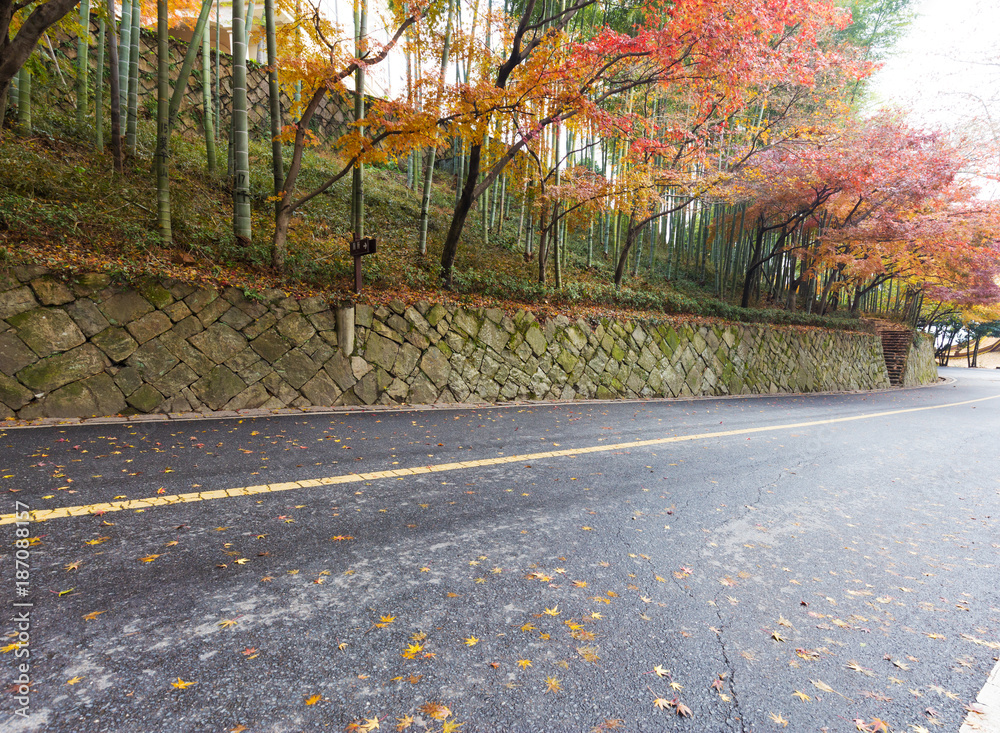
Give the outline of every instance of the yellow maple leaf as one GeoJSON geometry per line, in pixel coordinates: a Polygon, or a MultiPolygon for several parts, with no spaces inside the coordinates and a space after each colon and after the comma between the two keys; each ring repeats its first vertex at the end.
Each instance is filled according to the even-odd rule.
{"type": "Polygon", "coordinates": [[[234,619],[224,619],[218,623],[218,627],[219,626],[223,628],[228,628],[237,625],[238,622],[234,619]]]}
{"type": "Polygon", "coordinates": [[[69,571],[73,571],[78,570],[81,563],[81,561],[76,561],[68,564],[64,566],[64,570],[69,571]]]}
{"type": "Polygon", "coordinates": [[[585,581],[581,581],[577,580],[579,581],[573,581],[573,585],[576,587],[581,588],[586,588],[587,586],[587,582],[585,581]]]}
{"type": "Polygon", "coordinates": [[[776,714],[772,712],[768,714],[770,718],[775,724],[781,725],[783,727],[787,727],[788,721],[780,714],[776,714]]]}
{"type": "Polygon", "coordinates": [[[546,692],[559,692],[562,688],[560,681],[554,677],[550,676],[546,678],[546,692]]]}
{"type": "Polygon", "coordinates": [[[547,608],[544,610],[544,614],[552,616],[559,616],[560,612],[557,605],[552,608],[547,608]]]}
{"type": "Polygon", "coordinates": [[[662,677],[666,677],[670,675],[670,671],[666,669],[661,665],[656,665],[653,669],[653,671],[657,676],[662,677]]]}
{"type": "Polygon", "coordinates": [[[22,646],[20,642],[15,641],[11,643],[0,648],[0,652],[5,653],[18,649],[22,646]]]}
{"type": "Polygon", "coordinates": [[[172,686],[178,689],[182,690],[197,683],[196,681],[183,681],[179,676],[176,681],[171,683],[172,686]]]}
{"type": "Polygon", "coordinates": [[[673,682],[670,682],[670,686],[673,690],[678,691],[682,690],[683,686],[679,683],[675,681],[671,681],[673,682]]]}
{"type": "Polygon", "coordinates": [[[670,708],[674,705],[671,701],[664,698],[656,698],[653,702],[654,706],[659,709],[666,709],[670,708]]]}
{"type": "Polygon", "coordinates": [[[94,611],[82,616],[86,620],[96,620],[97,616],[101,614],[105,613],[105,611],[94,611]]]}
{"type": "Polygon", "coordinates": [[[249,560],[245,558],[241,558],[234,561],[235,564],[243,565],[249,562],[249,560]]]}
{"type": "Polygon", "coordinates": [[[315,694],[305,699],[305,705],[314,705],[322,699],[322,696],[319,694],[315,694]]]}
{"type": "Polygon", "coordinates": [[[150,555],[139,559],[140,562],[148,563],[152,562],[161,555],[155,554],[150,555]]]}
{"type": "Polygon", "coordinates": [[[82,681],[83,678],[79,676],[74,676],[74,677],[70,679],[65,683],[68,685],[73,685],[81,681],[82,681]]]}
{"type": "Polygon", "coordinates": [[[532,664],[530,660],[524,659],[522,659],[517,661],[518,666],[522,668],[526,668],[532,666],[532,664]]]}
{"type": "Polygon", "coordinates": [[[375,718],[365,719],[363,723],[359,726],[359,730],[363,731],[365,733],[369,733],[372,731],[379,729],[379,721],[377,717],[375,718]]]}
{"type": "Polygon", "coordinates": [[[384,615],[380,618],[380,622],[384,624],[389,624],[393,623],[396,619],[396,617],[391,615],[384,615]]]}
{"type": "Polygon", "coordinates": [[[464,640],[465,645],[470,646],[470,647],[475,645],[481,640],[474,636],[470,636],[464,640]]]}
{"type": "Polygon", "coordinates": [[[451,721],[444,721],[442,729],[442,733],[452,733],[458,729],[458,728],[466,723],[462,722],[458,722],[453,720],[451,721]]]}
{"type": "Polygon", "coordinates": [[[798,698],[804,702],[809,702],[812,698],[807,694],[803,692],[795,690],[791,695],[798,698]]]}
{"type": "Polygon", "coordinates": [[[524,632],[528,632],[537,629],[529,622],[523,625],[520,629],[520,630],[524,632]]]}
{"type": "Polygon", "coordinates": [[[414,719],[411,715],[407,715],[401,718],[397,718],[396,731],[402,731],[410,727],[414,723],[414,719]]]}

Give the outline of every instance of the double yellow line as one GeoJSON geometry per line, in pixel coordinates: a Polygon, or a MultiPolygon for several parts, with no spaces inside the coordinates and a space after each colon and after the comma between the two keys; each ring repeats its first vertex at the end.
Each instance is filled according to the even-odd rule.
{"type": "MultiPolygon", "coordinates": [[[[186,503],[255,495],[334,485],[477,468],[523,462],[649,447],[675,443],[833,424],[955,407],[995,399],[1000,395],[940,405],[886,411],[853,416],[769,426],[703,433],[561,450],[531,453],[467,461],[363,473],[354,473],[321,478],[170,495],[156,496],[143,499],[116,501],[84,505],[34,510],[28,513],[31,521],[40,522],[56,519],[130,510],[140,510],[186,503]]],[[[0,525],[11,524],[17,521],[14,514],[0,515],[0,525]]]]}

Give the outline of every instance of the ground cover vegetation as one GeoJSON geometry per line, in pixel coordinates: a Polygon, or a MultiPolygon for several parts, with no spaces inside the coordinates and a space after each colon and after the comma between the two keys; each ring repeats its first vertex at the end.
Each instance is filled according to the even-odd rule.
{"type": "Polygon", "coordinates": [[[225,16],[212,0],[73,4],[66,0],[0,1],[0,234],[6,264],[32,262],[72,270],[105,270],[128,279],[157,274],[238,285],[251,294],[267,287],[348,297],[353,281],[349,242],[375,234],[379,253],[364,259],[369,298],[412,294],[680,313],[754,321],[852,326],[862,314],[939,327],[949,319],[988,321],[998,299],[997,207],[979,197],[969,177],[996,153],[951,132],[914,129],[897,112],[860,113],[866,81],[908,20],[907,0],[769,1],[634,0],[615,4],[584,0],[429,0],[373,6],[356,0],[351,27],[308,3],[233,1],[225,16]],[[369,96],[365,78],[392,54],[405,58],[405,91],[391,98],[369,96]],[[267,74],[266,123],[249,124],[248,70],[267,74]],[[140,49],[155,48],[155,93],[140,95],[140,49]],[[322,136],[317,115],[334,104],[348,117],[339,135],[322,136]],[[195,93],[199,135],[181,133],[176,121],[195,93]],[[232,43],[223,74],[221,37],[231,9],[232,43]],[[185,26],[192,39],[170,51],[169,29],[185,26]],[[260,47],[261,67],[247,60],[248,44],[260,47]]]}

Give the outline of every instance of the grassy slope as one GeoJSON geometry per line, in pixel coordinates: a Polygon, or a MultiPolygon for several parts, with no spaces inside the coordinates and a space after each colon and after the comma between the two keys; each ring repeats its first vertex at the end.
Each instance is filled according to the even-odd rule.
{"type": "MultiPolygon", "coordinates": [[[[203,141],[174,137],[172,144],[171,198],[174,247],[161,248],[155,228],[155,179],[149,171],[154,129],[148,121],[140,122],[138,153],[124,176],[113,175],[109,153],[98,154],[70,118],[41,115],[31,137],[18,137],[7,131],[0,143],[0,237],[7,262],[32,262],[60,269],[108,271],[127,280],[149,275],[167,275],[189,280],[233,285],[252,291],[274,286],[296,294],[322,293],[331,298],[347,297],[353,281],[353,262],[347,253],[350,208],[349,175],[309,203],[293,223],[289,238],[289,274],[281,278],[268,268],[273,219],[269,146],[252,142],[253,243],[250,248],[237,248],[231,232],[231,198],[225,178],[225,145],[220,146],[222,175],[207,174],[203,141]]],[[[689,284],[683,293],[662,283],[634,279],[618,292],[611,287],[612,265],[596,256],[594,268],[586,268],[585,241],[571,241],[563,291],[537,285],[537,261],[526,262],[515,244],[519,206],[510,206],[511,216],[500,233],[491,233],[489,245],[483,243],[479,216],[475,208],[466,229],[459,255],[459,293],[440,292],[436,277],[442,239],[449,223],[454,193],[451,176],[441,175],[433,193],[428,256],[416,255],[420,195],[405,187],[405,177],[397,169],[368,168],[366,175],[366,233],[378,236],[379,253],[365,259],[367,301],[381,301],[401,296],[408,300],[457,298],[477,302],[531,303],[545,311],[572,303],[575,311],[679,311],[738,320],[790,322],[818,325],[821,319],[777,311],[745,311],[713,300],[689,284]]],[[[299,190],[315,187],[340,166],[336,157],[318,147],[306,152],[299,190]]]]}

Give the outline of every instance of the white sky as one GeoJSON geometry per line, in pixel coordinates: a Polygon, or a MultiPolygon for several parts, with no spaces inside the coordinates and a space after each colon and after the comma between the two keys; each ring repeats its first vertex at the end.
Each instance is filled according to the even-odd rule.
{"type": "MultiPolygon", "coordinates": [[[[873,79],[871,108],[889,107],[904,110],[911,124],[924,127],[949,129],[990,141],[1000,147],[1000,3],[995,0],[915,0],[916,16],[907,34],[900,42],[895,53],[873,79]]],[[[978,178],[985,198],[1000,198],[1000,186],[978,178]]]]}
{"type": "Polygon", "coordinates": [[[1000,112],[1000,4],[994,0],[915,0],[916,16],[907,34],[900,42],[895,53],[874,77],[875,105],[899,107],[909,110],[912,122],[933,126],[961,125],[986,116],[988,110],[996,117],[1000,112]]]}

